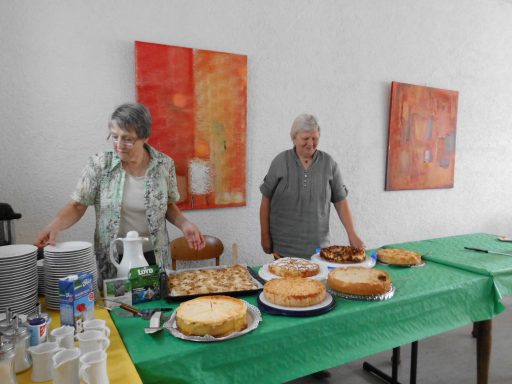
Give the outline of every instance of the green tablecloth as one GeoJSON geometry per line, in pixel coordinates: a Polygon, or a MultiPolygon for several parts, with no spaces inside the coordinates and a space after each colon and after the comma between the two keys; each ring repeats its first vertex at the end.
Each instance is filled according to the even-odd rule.
{"type": "Polygon", "coordinates": [[[512,243],[499,241],[496,235],[481,233],[470,234],[439,238],[414,242],[410,242],[388,245],[386,247],[396,247],[415,251],[425,255],[424,259],[480,274],[491,276],[495,286],[497,299],[512,295],[512,256],[498,255],[473,251],[464,249],[465,246],[479,248],[512,254],[512,243]]]}
{"type": "MultiPolygon", "coordinates": [[[[350,301],[338,298],[336,308],[330,312],[319,316],[303,318],[276,316],[263,313],[263,320],[257,329],[241,337],[220,342],[201,343],[174,338],[167,330],[154,336],[144,334],[143,328],[149,323],[141,319],[112,316],[128,351],[144,383],[229,383],[244,382],[273,383],[286,381],[325,369],[434,335],[477,321],[489,319],[502,310],[497,301],[492,277],[457,269],[428,261],[424,267],[406,269],[377,266],[388,271],[396,288],[395,296],[388,301],[374,302],[350,301]]],[[[144,303],[141,307],[162,306],[163,302],[144,303]]],[[[256,304],[256,296],[243,297],[250,304],[256,304]]]]}

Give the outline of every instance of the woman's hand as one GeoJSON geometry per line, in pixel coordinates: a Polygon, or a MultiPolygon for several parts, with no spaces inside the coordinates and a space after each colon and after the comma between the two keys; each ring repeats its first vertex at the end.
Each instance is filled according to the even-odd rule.
{"type": "Polygon", "coordinates": [[[355,234],[351,235],[353,236],[349,236],[349,241],[351,246],[357,248],[361,249],[365,249],[366,247],[366,246],[362,240],[355,234]]]}
{"type": "Polygon", "coordinates": [[[34,245],[38,247],[38,248],[42,248],[48,245],[55,245],[58,234],[60,231],[56,229],[53,229],[49,227],[46,227],[39,233],[35,241],[34,245]]]}
{"type": "Polygon", "coordinates": [[[185,238],[186,238],[189,247],[198,251],[205,247],[205,242],[204,238],[202,234],[196,225],[191,222],[187,220],[181,225],[181,229],[185,238]]]}
{"type": "Polygon", "coordinates": [[[261,244],[263,251],[267,254],[271,254],[273,251],[273,246],[271,237],[268,235],[263,235],[262,233],[261,240],[261,244]]]}

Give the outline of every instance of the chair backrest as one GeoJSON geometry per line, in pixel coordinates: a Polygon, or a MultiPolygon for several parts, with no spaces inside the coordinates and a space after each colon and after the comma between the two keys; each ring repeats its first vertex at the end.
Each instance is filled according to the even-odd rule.
{"type": "Polygon", "coordinates": [[[189,247],[185,237],[180,237],[172,240],[170,244],[170,250],[172,262],[172,269],[176,271],[176,260],[200,260],[215,259],[217,267],[220,263],[220,257],[224,251],[224,247],[222,241],[214,236],[204,235],[206,245],[201,251],[197,251],[189,247]]]}
{"type": "Polygon", "coordinates": [[[275,260],[277,260],[283,257],[279,254],[280,253],[274,252],[272,254],[275,260]]]}

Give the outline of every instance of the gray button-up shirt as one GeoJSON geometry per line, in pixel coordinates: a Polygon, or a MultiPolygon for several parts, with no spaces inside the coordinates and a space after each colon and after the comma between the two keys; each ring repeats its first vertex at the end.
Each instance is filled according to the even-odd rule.
{"type": "Polygon", "coordinates": [[[347,196],[348,192],[343,182],[338,165],[331,156],[324,152],[317,150],[314,155],[311,166],[305,171],[293,148],[277,155],[272,162],[270,168],[259,189],[263,195],[270,199],[270,231],[274,250],[283,256],[308,258],[315,253],[315,248],[329,245],[329,226],[330,204],[339,202],[347,196]]]}

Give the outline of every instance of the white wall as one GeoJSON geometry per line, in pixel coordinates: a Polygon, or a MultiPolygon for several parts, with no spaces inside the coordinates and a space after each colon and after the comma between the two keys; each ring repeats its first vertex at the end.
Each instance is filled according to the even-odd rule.
{"type": "MultiPolygon", "coordinates": [[[[119,103],[135,100],[133,44],[135,40],[237,53],[248,55],[249,75],[248,94],[247,207],[186,212],[206,233],[217,235],[229,246],[224,261],[229,261],[231,242],[239,243],[241,259],[250,264],[260,264],[268,259],[259,246],[259,185],[274,155],[290,146],[289,129],[294,116],[305,111],[317,115],[323,128],[320,147],[338,160],[350,192],[349,199],[357,228],[369,248],[391,243],[473,232],[512,234],[512,151],[508,148],[512,142],[512,1],[498,0],[386,0],[304,0],[90,1],[0,1],[0,117],[0,201],[9,203],[24,216],[16,224],[18,243],[29,243],[67,200],[89,155],[109,147],[106,140],[108,116],[119,103]],[[454,189],[384,192],[390,84],[392,80],[459,91],[455,179],[454,189]]],[[[83,221],[61,235],[60,240],[92,240],[94,221],[93,209],[89,209],[83,221]]],[[[334,243],[346,243],[346,235],[333,215],[331,228],[334,243]]],[[[179,236],[173,227],[171,237],[179,236]]]]}

